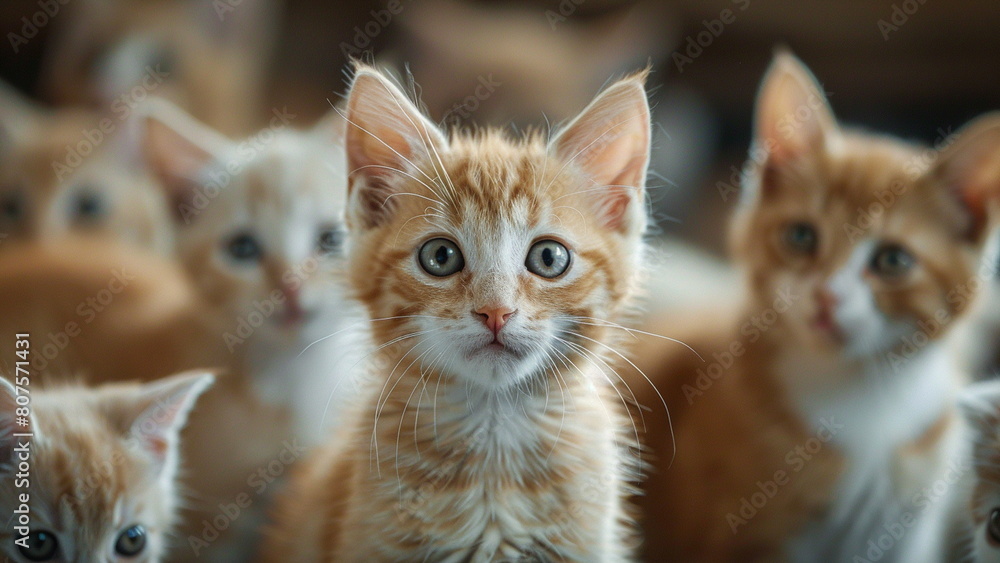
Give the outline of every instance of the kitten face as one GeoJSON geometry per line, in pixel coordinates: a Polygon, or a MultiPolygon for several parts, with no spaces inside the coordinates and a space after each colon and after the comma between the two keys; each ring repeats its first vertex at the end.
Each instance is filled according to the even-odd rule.
{"type": "Polygon", "coordinates": [[[402,361],[420,361],[476,386],[494,390],[517,383],[558,361],[568,363],[580,345],[589,349],[631,291],[640,258],[640,237],[645,225],[642,190],[648,156],[648,113],[641,78],[626,79],[612,86],[546,147],[536,137],[515,143],[494,132],[448,140],[382,74],[364,67],[357,75],[348,101],[348,166],[351,171],[350,221],[354,238],[350,255],[354,286],[375,319],[395,318],[388,322],[375,321],[373,328],[381,340],[419,335],[420,345],[402,361]]]}
{"type": "Polygon", "coordinates": [[[16,519],[10,519],[0,531],[0,551],[12,561],[159,561],[165,553],[167,536],[173,526],[177,501],[174,480],[176,474],[178,433],[198,395],[212,382],[209,375],[180,375],[144,386],[110,386],[94,390],[69,388],[33,393],[30,486],[16,489],[12,463],[19,440],[9,434],[25,430],[14,425],[13,387],[3,381],[3,448],[5,474],[0,490],[0,506],[11,515],[21,504],[20,493],[29,492],[30,534],[24,537],[16,519]]]}
{"type": "Polygon", "coordinates": [[[178,254],[206,296],[228,323],[235,325],[240,318],[260,315],[260,321],[252,324],[267,337],[291,336],[320,323],[323,318],[338,314],[339,299],[334,283],[343,256],[345,183],[337,149],[337,127],[327,119],[311,132],[278,131],[272,136],[236,144],[218,137],[174,108],[152,113],[146,135],[151,162],[165,184],[177,221],[178,254]]]}
{"type": "Polygon", "coordinates": [[[109,236],[161,252],[170,250],[170,230],[162,195],[151,178],[134,162],[123,156],[123,141],[109,136],[90,153],[74,161],[75,167],[65,166],[70,148],[85,142],[84,132],[97,129],[99,118],[95,115],[64,111],[53,114],[43,114],[33,109],[27,109],[16,119],[5,113],[0,127],[0,231],[8,240],[58,237],[68,233],[109,236]]]}
{"type": "MultiPolygon", "coordinates": [[[[818,349],[839,350],[849,357],[862,357],[889,350],[920,331],[929,341],[940,337],[949,321],[964,310],[968,300],[960,296],[974,275],[976,254],[981,244],[981,220],[963,198],[963,179],[973,174],[956,151],[946,149],[930,167],[922,150],[892,139],[840,132],[819,88],[802,64],[789,55],[779,55],[764,83],[758,104],[757,146],[770,148],[768,156],[753,165],[747,184],[750,193],[737,218],[733,234],[735,253],[747,266],[754,294],[761,304],[781,311],[777,318],[800,342],[818,349]]],[[[978,147],[994,147],[992,139],[981,138],[972,144],[978,147]]],[[[980,150],[966,145],[959,153],[980,150]]]]}

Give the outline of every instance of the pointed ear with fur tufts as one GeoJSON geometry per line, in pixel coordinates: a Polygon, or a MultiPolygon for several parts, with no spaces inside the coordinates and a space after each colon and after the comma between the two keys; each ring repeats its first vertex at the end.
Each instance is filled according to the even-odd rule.
{"type": "Polygon", "coordinates": [[[393,210],[392,195],[408,177],[423,181],[430,181],[419,166],[433,165],[436,154],[447,150],[447,140],[441,130],[427,118],[403,93],[396,85],[376,69],[359,64],[347,100],[347,129],[345,139],[349,188],[349,221],[357,227],[370,228],[381,224],[393,210]]]}
{"type": "Polygon", "coordinates": [[[642,232],[645,226],[645,181],[649,163],[651,136],[650,113],[644,87],[647,71],[616,82],[602,92],[572,121],[555,135],[549,145],[550,152],[565,162],[574,166],[592,180],[594,185],[583,187],[590,195],[599,217],[607,228],[624,232],[642,232]]]}
{"type": "Polygon", "coordinates": [[[835,118],[821,86],[806,66],[788,51],[779,50],[764,77],[756,100],[753,149],[767,156],[762,165],[759,189],[765,193],[774,183],[774,172],[807,155],[819,154],[828,149],[831,140],[839,131],[835,118]]]}
{"type": "Polygon", "coordinates": [[[165,191],[174,216],[178,221],[189,222],[193,214],[185,211],[192,209],[197,188],[201,186],[202,176],[208,166],[230,150],[232,142],[207,126],[201,123],[173,104],[163,99],[152,99],[140,109],[143,113],[137,126],[143,156],[165,191]]]}
{"type": "Polygon", "coordinates": [[[990,231],[990,223],[1000,218],[995,216],[1000,209],[1000,112],[992,112],[975,119],[956,133],[955,140],[944,149],[929,172],[932,184],[944,186],[965,211],[963,230],[966,238],[977,243],[984,243],[986,234],[990,231]]]}
{"type": "Polygon", "coordinates": [[[214,381],[214,375],[204,372],[187,372],[166,378],[141,386],[129,400],[119,400],[107,407],[109,418],[127,440],[150,457],[158,468],[173,467],[176,461],[180,431],[186,423],[190,412],[198,399],[214,381]]]}

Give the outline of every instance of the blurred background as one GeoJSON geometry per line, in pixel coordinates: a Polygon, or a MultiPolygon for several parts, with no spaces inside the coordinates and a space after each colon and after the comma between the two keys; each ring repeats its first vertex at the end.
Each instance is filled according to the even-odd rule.
{"type": "Polygon", "coordinates": [[[123,73],[123,57],[188,82],[188,110],[231,136],[245,134],[267,121],[272,112],[285,107],[305,125],[323,115],[345,90],[347,58],[353,56],[391,66],[402,76],[410,72],[433,119],[455,126],[496,125],[518,128],[561,121],[575,114],[609,78],[649,64],[654,70],[650,82],[656,127],[651,191],[660,228],[718,254],[723,251],[723,222],[735,199],[720,196],[745,158],[757,85],[776,45],[787,45],[816,73],[840,119],[932,144],[977,114],[1000,106],[1000,11],[995,0],[685,0],[654,2],[591,0],[473,1],[464,0],[4,0],[0,10],[6,45],[0,47],[0,77],[42,104],[88,104],[102,111],[115,111],[135,78],[123,73]]]}

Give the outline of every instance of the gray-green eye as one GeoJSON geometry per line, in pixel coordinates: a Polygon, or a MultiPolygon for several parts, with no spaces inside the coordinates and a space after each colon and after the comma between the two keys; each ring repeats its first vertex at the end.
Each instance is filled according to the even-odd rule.
{"type": "Polygon", "coordinates": [[[256,261],[262,256],[262,250],[258,241],[252,234],[246,233],[239,233],[230,239],[226,247],[227,253],[234,259],[238,261],[256,261]]]}
{"type": "Polygon", "coordinates": [[[116,541],[115,550],[118,554],[128,557],[134,557],[143,551],[146,546],[146,530],[140,525],[134,525],[121,532],[116,541]]]}
{"type": "Polygon", "coordinates": [[[444,238],[437,238],[424,243],[419,252],[419,261],[422,267],[428,274],[438,277],[446,277],[462,270],[464,266],[464,258],[456,243],[444,238]]]}
{"type": "Polygon", "coordinates": [[[46,561],[53,560],[59,552],[59,542],[54,534],[46,530],[39,530],[30,533],[25,539],[23,544],[19,544],[18,549],[22,556],[31,561],[46,561]]]}
{"type": "Polygon", "coordinates": [[[874,255],[870,266],[871,270],[882,277],[898,277],[904,275],[910,271],[916,263],[916,259],[906,250],[902,246],[892,244],[881,247],[874,255]]]}
{"type": "Polygon", "coordinates": [[[105,205],[102,196],[92,189],[87,188],[81,191],[74,199],[72,212],[75,219],[86,222],[96,220],[104,214],[105,210],[105,205]]]}
{"type": "Polygon", "coordinates": [[[568,270],[571,260],[570,251],[562,244],[553,240],[543,240],[534,244],[529,251],[526,259],[525,265],[529,271],[544,278],[552,279],[560,276],[568,270]]]}
{"type": "Polygon", "coordinates": [[[337,252],[341,247],[343,243],[343,235],[341,231],[334,227],[329,227],[322,230],[318,236],[317,245],[318,251],[322,254],[331,254],[337,252]]]}
{"type": "Polygon", "coordinates": [[[816,230],[811,224],[803,222],[798,222],[790,225],[786,228],[783,239],[786,244],[793,252],[810,255],[815,253],[818,243],[819,236],[816,230]]]}

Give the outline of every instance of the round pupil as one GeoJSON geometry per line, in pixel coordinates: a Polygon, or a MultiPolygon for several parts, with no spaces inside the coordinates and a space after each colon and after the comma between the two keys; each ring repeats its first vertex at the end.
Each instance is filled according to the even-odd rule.
{"type": "Polygon", "coordinates": [[[436,251],[434,257],[435,261],[440,265],[445,265],[450,258],[451,254],[451,250],[447,246],[441,245],[436,251]]]}
{"type": "Polygon", "coordinates": [[[92,216],[97,214],[100,210],[100,203],[97,196],[89,193],[85,193],[80,196],[77,203],[77,211],[80,216],[92,216]]]}
{"type": "Polygon", "coordinates": [[[547,247],[543,249],[541,259],[542,257],[542,261],[546,267],[552,267],[555,261],[555,254],[552,248],[547,247]]]}
{"type": "Polygon", "coordinates": [[[8,218],[17,218],[20,214],[21,208],[20,203],[17,198],[13,197],[5,199],[2,203],[2,214],[8,218]]]}

